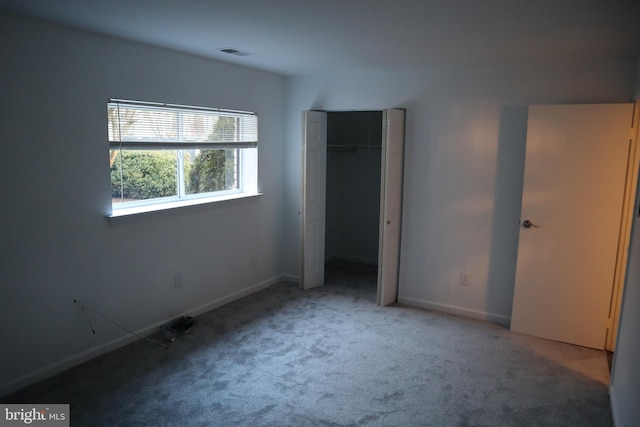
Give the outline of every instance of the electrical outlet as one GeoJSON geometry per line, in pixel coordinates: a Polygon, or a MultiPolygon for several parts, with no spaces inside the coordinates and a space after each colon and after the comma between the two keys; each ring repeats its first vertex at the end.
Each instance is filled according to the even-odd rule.
{"type": "Polygon", "coordinates": [[[175,289],[182,288],[182,279],[180,275],[176,273],[174,275],[174,287],[175,289]]]}
{"type": "Polygon", "coordinates": [[[460,274],[460,278],[459,283],[461,286],[470,286],[470,277],[469,273],[465,272],[461,272],[460,274]]]}

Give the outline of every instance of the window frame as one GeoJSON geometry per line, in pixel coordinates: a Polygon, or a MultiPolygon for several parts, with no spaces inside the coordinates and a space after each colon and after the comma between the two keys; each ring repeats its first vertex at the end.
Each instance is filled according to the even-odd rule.
{"type": "MultiPolygon", "coordinates": [[[[108,133],[109,151],[118,150],[121,154],[127,151],[136,150],[156,151],[161,150],[175,151],[176,191],[175,195],[115,203],[112,198],[110,217],[122,216],[140,213],[235,199],[258,195],[257,174],[258,127],[257,114],[253,112],[162,103],[136,101],[110,98],[107,103],[108,133]],[[216,150],[219,149],[236,149],[235,173],[236,188],[230,189],[188,194],[186,190],[186,176],[184,155],[187,150],[216,150]],[[123,118],[120,108],[127,108],[140,111],[156,111],[175,114],[175,137],[155,139],[142,136],[132,139],[122,131],[123,118]],[[232,117],[236,119],[231,138],[224,131],[221,140],[211,140],[211,133],[208,139],[193,140],[184,137],[182,127],[183,114],[199,115],[210,118],[216,117],[214,124],[221,117],[232,117]],[[114,128],[110,112],[113,108],[117,109],[114,128]]],[[[159,124],[168,126],[168,122],[159,124]]]]}

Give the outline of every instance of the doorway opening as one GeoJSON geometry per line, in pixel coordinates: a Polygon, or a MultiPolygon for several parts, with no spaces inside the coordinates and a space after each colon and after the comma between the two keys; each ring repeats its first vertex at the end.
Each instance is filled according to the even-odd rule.
{"type": "MultiPolygon", "coordinates": [[[[346,111],[342,112],[327,112],[326,208],[325,225],[325,271],[339,269],[366,274],[374,287],[376,283],[379,249],[379,238],[382,148],[382,111],[346,111]]],[[[327,281],[333,276],[328,274],[327,281]]]]}

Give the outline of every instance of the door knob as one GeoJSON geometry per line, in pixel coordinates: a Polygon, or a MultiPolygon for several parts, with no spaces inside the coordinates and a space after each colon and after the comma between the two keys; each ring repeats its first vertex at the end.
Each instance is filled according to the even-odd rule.
{"type": "Polygon", "coordinates": [[[523,227],[528,228],[534,227],[535,228],[540,228],[538,227],[540,226],[536,225],[529,220],[524,220],[522,223],[523,227]]]}

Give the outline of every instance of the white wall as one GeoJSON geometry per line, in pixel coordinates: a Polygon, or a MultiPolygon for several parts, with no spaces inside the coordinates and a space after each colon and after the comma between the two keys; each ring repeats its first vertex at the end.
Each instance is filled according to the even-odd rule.
{"type": "Polygon", "coordinates": [[[282,275],[283,244],[284,112],[284,77],[174,52],[0,13],[0,55],[2,59],[0,99],[3,199],[0,209],[2,220],[0,310],[0,394],[71,365],[123,341],[127,334],[95,315],[92,320],[98,334],[92,335],[80,308],[71,301],[77,297],[134,330],[142,330],[204,306],[211,306],[273,281],[282,275]],[[259,116],[259,181],[264,195],[256,199],[220,205],[204,206],[122,220],[110,226],[105,216],[111,209],[107,138],[106,103],[109,97],[168,102],[256,111],[259,116]],[[183,288],[173,289],[173,273],[182,274],[183,288]]]}
{"type": "MultiPolygon", "coordinates": [[[[640,417],[640,408],[638,404],[640,397],[640,370],[637,363],[640,359],[640,223],[636,215],[633,228],[628,263],[628,268],[621,311],[621,315],[610,388],[610,395],[615,426],[629,426],[637,424],[640,417]]],[[[638,62],[635,100],[640,102],[640,56],[638,62]]],[[[640,210],[640,197],[636,196],[636,212],[640,210]]]]}
{"type": "Polygon", "coordinates": [[[286,193],[287,255],[286,272],[298,276],[300,187],[300,111],[307,109],[379,109],[396,107],[407,108],[405,185],[399,297],[402,302],[506,322],[510,320],[514,281],[525,145],[527,105],[539,103],[629,102],[633,93],[635,65],[633,59],[596,59],[537,64],[436,66],[429,68],[397,68],[353,70],[329,75],[302,76],[287,79],[287,164],[286,193]],[[471,287],[458,285],[460,271],[469,272],[471,287]]]}
{"type": "Polygon", "coordinates": [[[382,118],[382,112],[336,112],[328,113],[327,128],[327,142],[329,146],[336,145],[354,147],[352,151],[334,150],[330,147],[327,154],[325,252],[327,260],[338,258],[371,264],[377,264],[378,254],[379,217],[380,209],[382,118]]]}

